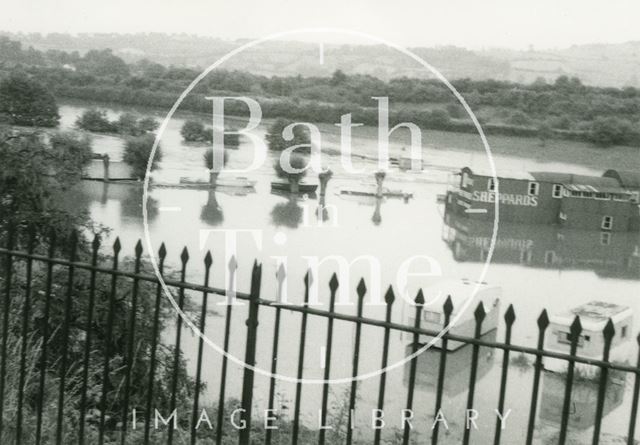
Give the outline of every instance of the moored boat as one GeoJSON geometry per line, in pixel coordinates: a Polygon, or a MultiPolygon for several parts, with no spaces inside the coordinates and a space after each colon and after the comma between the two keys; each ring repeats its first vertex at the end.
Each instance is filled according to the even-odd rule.
{"type": "MultiPolygon", "coordinates": [[[[271,189],[275,191],[292,192],[292,187],[289,182],[277,181],[271,181],[271,189]]],[[[317,184],[314,184],[302,182],[298,184],[298,193],[305,193],[310,194],[315,192],[318,186],[317,184]]]]}

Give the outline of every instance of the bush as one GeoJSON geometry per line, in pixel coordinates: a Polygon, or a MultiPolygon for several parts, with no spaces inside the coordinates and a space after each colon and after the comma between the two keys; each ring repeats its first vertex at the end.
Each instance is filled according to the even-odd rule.
{"type": "Polygon", "coordinates": [[[58,113],[58,107],[52,94],[39,83],[20,73],[13,73],[0,82],[0,113],[8,117],[10,123],[15,125],[32,126],[54,127],[58,125],[60,117],[58,113]]]}
{"type": "MultiPolygon", "coordinates": [[[[149,134],[135,137],[130,137],[126,140],[123,160],[132,168],[134,176],[140,180],[144,178],[146,174],[147,167],[155,139],[154,135],[149,134]]],[[[156,151],[151,164],[151,170],[154,170],[157,166],[157,164],[161,159],[163,155],[159,144],[156,151]]]]}
{"type": "Polygon", "coordinates": [[[307,144],[309,147],[299,148],[295,150],[305,153],[310,153],[310,137],[308,130],[303,126],[297,126],[293,128],[293,140],[289,141],[285,140],[283,136],[284,128],[293,123],[293,121],[281,118],[278,118],[271,126],[266,136],[269,149],[275,151],[282,151],[292,146],[307,144]]]}
{"type": "Polygon", "coordinates": [[[116,127],[108,118],[106,111],[93,108],[84,111],[77,119],[75,125],[80,129],[93,132],[105,133],[114,132],[116,127]]]}

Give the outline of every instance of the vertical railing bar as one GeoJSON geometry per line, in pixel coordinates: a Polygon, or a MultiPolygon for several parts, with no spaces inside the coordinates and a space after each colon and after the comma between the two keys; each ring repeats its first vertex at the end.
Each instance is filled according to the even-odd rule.
{"type": "MultiPolygon", "coordinates": [[[[635,373],[635,377],[630,415],[629,431],[627,437],[627,445],[635,445],[635,431],[637,418],[639,398],[640,396],[640,372],[635,373]]],[[[636,367],[640,369],[640,348],[639,350],[636,367]]],[[[640,346],[640,334],[636,338],[637,344],[640,346]]]]}
{"type": "Polygon", "coordinates": [[[85,327],[85,343],[84,348],[81,394],[81,398],[79,412],[79,422],[78,441],[79,445],[84,445],[85,431],[85,423],[87,399],[88,383],[89,369],[93,328],[93,315],[95,302],[96,280],[96,270],[100,240],[99,236],[95,234],[92,244],[92,251],[91,264],[92,268],[90,272],[90,289],[87,312],[87,317],[85,327]]]}
{"type": "MultiPolygon", "coordinates": [[[[304,357],[306,338],[307,316],[307,311],[303,311],[301,317],[301,324],[299,350],[298,358],[297,377],[294,412],[294,418],[292,428],[292,445],[297,445],[298,441],[300,414],[300,410],[302,386],[302,382],[304,366],[304,357]]],[[[309,296],[309,289],[313,280],[311,273],[312,272],[308,270],[304,278],[305,287],[304,296],[304,306],[308,306],[309,296]]]]}
{"type": "MultiPolygon", "coordinates": [[[[415,384],[418,356],[411,358],[407,395],[406,410],[411,413],[413,409],[413,400],[415,388],[415,384]]],[[[415,314],[414,328],[419,330],[421,325],[422,309],[425,302],[422,290],[420,289],[416,297],[415,302],[416,307],[415,314]]],[[[411,431],[411,427],[408,421],[405,421],[403,436],[403,445],[408,445],[411,431]]],[[[413,337],[411,353],[416,355],[419,345],[419,334],[414,332],[413,337]]]]}
{"type": "MultiPolygon", "coordinates": [[[[176,333],[174,349],[174,353],[172,371],[172,376],[170,390],[170,403],[169,410],[171,416],[176,408],[178,385],[179,363],[180,365],[182,324],[183,322],[182,315],[178,312],[176,322],[176,333]]],[[[186,274],[186,267],[189,257],[188,250],[184,246],[181,256],[181,265],[180,282],[185,284],[186,274]]],[[[184,286],[179,286],[179,295],[178,308],[181,313],[184,307],[185,293],[184,286]]],[[[167,436],[167,445],[173,445],[174,427],[174,422],[169,424],[167,436]]]]}
{"type": "Polygon", "coordinates": [[[44,323],[43,327],[41,352],[40,361],[40,370],[38,392],[35,445],[40,445],[41,441],[44,403],[44,397],[46,378],[47,359],[48,351],[49,331],[48,327],[50,311],[53,273],[53,264],[52,260],[55,252],[56,238],[55,231],[52,230],[49,239],[49,246],[47,254],[48,261],[46,262],[47,268],[45,290],[45,304],[43,316],[44,323]]]}
{"type": "MultiPolygon", "coordinates": [[[[571,396],[575,367],[575,361],[569,359],[568,363],[567,378],[565,386],[565,390],[564,399],[561,422],[559,437],[559,445],[564,445],[566,441],[571,401],[571,396]]],[[[580,334],[582,329],[579,316],[576,316],[570,328],[572,338],[571,339],[570,354],[572,357],[576,355],[580,334]]]]}
{"type": "Polygon", "coordinates": [[[351,445],[353,438],[353,431],[355,426],[354,421],[354,414],[356,402],[357,384],[356,378],[358,374],[361,336],[362,323],[360,321],[363,314],[363,302],[366,291],[366,286],[363,278],[361,278],[357,287],[358,300],[357,307],[357,320],[355,327],[354,346],[352,362],[352,379],[350,393],[347,429],[347,436],[346,441],[347,445],[351,445]]]}
{"type": "Polygon", "coordinates": [[[247,331],[245,354],[244,361],[246,365],[243,372],[242,396],[241,401],[242,410],[240,418],[242,419],[244,427],[239,431],[239,445],[250,444],[252,413],[252,405],[254,385],[254,370],[256,353],[258,318],[262,268],[255,260],[252,271],[250,297],[248,317],[246,321],[247,331]]]}
{"type": "MultiPolygon", "coordinates": [[[[139,282],[138,278],[134,277],[132,284],[132,292],[127,342],[126,363],[125,373],[124,396],[122,412],[121,433],[121,444],[125,445],[127,434],[128,416],[131,386],[131,375],[134,364],[134,352],[135,336],[139,282]]],[[[139,239],[135,247],[135,261],[134,270],[136,275],[140,273],[141,264],[142,244],[139,239]]]]}
{"type": "MultiPolygon", "coordinates": [[[[319,433],[319,437],[318,441],[319,445],[324,445],[326,431],[325,426],[327,417],[328,395],[329,386],[328,381],[330,377],[331,355],[332,351],[333,325],[334,321],[332,317],[328,317],[327,322],[327,334],[325,350],[324,369],[321,412],[321,426],[319,433]]],[[[329,313],[333,313],[335,308],[335,303],[336,291],[339,284],[335,272],[329,282],[330,292],[330,298],[329,313]]]]}
{"type": "MultiPolygon", "coordinates": [[[[271,367],[270,372],[271,374],[269,388],[268,405],[267,412],[272,413],[274,409],[274,404],[276,384],[276,380],[275,375],[277,371],[278,350],[281,309],[279,306],[275,306],[275,311],[274,330],[273,337],[272,350],[271,367]]],[[[278,283],[277,294],[276,298],[279,303],[282,299],[283,287],[286,274],[284,263],[280,263],[276,275],[278,283]]],[[[265,445],[271,445],[272,439],[272,428],[265,428],[265,445]]]]}
{"type": "MultiPolygon", "coordinates": [[[[469,413],[473,409],[476,383],[479,352],[480,346],[475,343],[472,347],[472,357],[469,381],[469,387],[467,397],[467,404],[466,413],[469,413]]],[[[483,303],[481,301],[474,312],[475,322],[475,329],[474,338],[479,339],[482,333],[481,326],[486,314],[483,303]]],[[[463,445],[468,445],[470,440],[471,429],[467,419],[467,422],[464,426],[463,445]]]]}
{"type": "Polygon", "coordinates": [[[73,264],[76,260],[78,235],[75,230],[71,232],[70,247],[70,259],[71,263],[68,268],[68,276],[67,291],[64,304],[64,316],[61,336],[62,340],[62,347],[60,365],[58,404],[56,432],[56,445],[62,444],[64,423],[63,425],[65,404],[66,377],[68,369],[68,357],[69,337],[71,317],[72,301],[75,268],[73,264]]]}
{"type": "MultiPolygon", "coordinates": [[[[494,445],[499,445],[501,440],[502,422],[505,399],[509,365],[509,350],[505,349],[503,352],[503,356],[501,377],[500,386],[499,397],[495,430],[494,445]]],[[[505,314],[504,318],[506,323],[505,344],[510,346],[511,342],[512,329],[515,319],[515,313],[512,305],[510,305],[505,314]]]]}
{"type": "MultiPolygon", "coordinates": [[[[388,364],[388,358],[390,335],[390,327],[384,327],[384,336],[382,356],[381,367],[383,371],[380,376],[379,389],[377,405],[378,412],[382,412],[384,407],[384,403],[386,384],[386,368],[388,364]]],[[[395,298],[391,285],[385,295],[386,311],[385,322],[391,323],[392,305],[395,299],[395,298]]],[[[381,436],[382,428],[376,428],[374,434],[374,445],[379,445],[381,441],[381,436]]]]}
{"type": "MultiPolygon", "coordinates": [[[[12,256],[9,252],[6,256],[6,274],[5,289],[3,303],[3,310],[2,341],[0,353],[0,357],[2,360],[0,367],[0,441],[2,441],[4,425],[5,385],[8,355],[7,350],[9,327],[9,319],[11,300],[12,260],[12,256]]],[[[11,251],[14,245],[15,230],[12,224],[8,228],[7,249],[11,251]]]]}
{"type": "MultiPolygon", "coordinates": [[[[441,348],[436,395],[435,412],[435,417],[437,418],[441,409],[443,393],[447,354],[448,340],[447,336],[441,336],[441,348]]],[[[443,306],[444,319],[443,326],[443,330],[449,329],[450,319],[453,309],[453,303],[450,295],[448,295],[443,306]]],[[[436,445],[438,443],[439,429],[440,422],[436,421],[433,426],[431,439],[432,445],[436,445]]]]}
{"type": "Polygon", "coordinates": [[[237,267],[237,261],[233,255],[228,262],[229,279],[225,297],[226,307],[225,330],[223,347],[224,353],[222,359],[220,384],[218,406],[218,410],[216,434],[216,445],[221,445],[222,441],[224,417],[226,382],[228,360],[227,356],[229,349],[230,332],[233,302],[232,299],[235,295],[235,275],[237,267]]]}
{"type": "Polygon", "coordinates": [[[526,440],[526,445],[531,445],[533,441],[536,414],[537,410],[538,396],[539,390],[540,378],[543,367],[542,354],[544,346],[545,332],[549,324],[549,319],[546,310],[543,310],[537,321],[537,324],[539,331],[538,335],[536,359],[534,367],[534,372],[532,390],[531,403],[529,411],[529,416],[526,440]]]}
{"type": "MultiPolygon", "coordinates": [[[[99,445],[103,445],[106,425],[107,397],[110,368],[110,363],[111,345],[113,333],[113,327],[115,315],[116,296],[117,274],[112,274],[111,284],[108,302],[108,308],[107,321],[104,350],[104,356],[102,374],[102,388],[100,404],[100,413],[99,434],[98,441],[99,445]]],[[[112,270],[117,272],[118,266],[118,258],[121,247],[119,236],[115,241],[113,247],[113,261],[112,270]]]]}
{"type": "MultiPolygon", "coordinates": [[[[278,350],[279,336],[281,309],[276,306],[275,311],[274,329],[272,351],[270,386],[269,387],[268,412],[271,413],[274,408],[274,403],[276,383],[275,375],[277,371],[278,350]]],[[[265,445],[271,445],[273,429],[269,428],[265,430],[265,445]]]]}
{"type": "MultiPolygon", "coordinates": [[[[604,367],[600,367],[600,376],[598,388],[598,395],[595,418],[592,445],[598,445],[603,414],[606,392],[606,388],[608,376],[608,368],[604,367]]],[[[611,319],[609,319],[603,331],[603,335],[605,342],[603,350],[603,361],[608,362],[612,340],[615,334],[614,325],[611,319]]]]}
{"type": "MultiPolygon", "coordinates": [[[[23,401],[24,397],[26,373],[25,369],[26,365],[27,350],[29,333],[29,320],[31,300],[31,290],[32,270],[33,262],[32,258],[27,258],[24,299],[22,310],[21,345],[19,372],[20,372],[17,396],[18,397],[17,404],[16,437],[16,445],[20,445],[22,441],[23,411],[23,401]]],[[[35,232],[33,227],[29,228],[28,253],[33,254],[35,242],[35,232]]]]}
{"type": "MultiPolygon", "coordinates": [[[[199,339],[198,348],[196,368],[196,373],[193,408],[191,426],[191,444],[195,445],[197,438],[197,431],[196,427],[198,420],[199,398],[201,387],[201,375],[203,359],[203,352],[204,342],[203,337],[205,334],[207,311],[208,299],[208,292],[203,290],[202,297],[202,304],[201,308],[199,329],[201,335],[199,339]]],[[[209,283],[212,260],[211,252],[207,252],[204,261],[205,269],[204,286],[208,287],[209,283]]]]}
{"type": "MultiPolygon", "coordinates": [[[[162,290],[162,286],[159,281],[156,288],[153,325],[152,330],[150,355],[149,375],[147,385],[146,405],[145,408],[144,445],[149,445],[150,437],[151,409],[154,396],[154,384],[157,356],[157,351],[159,331],[159,323],[161,308],[162,290]]],[[[166,256],[166,249],[164,243],[162,243],[159,252],[159,260],[158,267],[159,275],[162,276],[164,269],[164,263],[166,256]]]]}

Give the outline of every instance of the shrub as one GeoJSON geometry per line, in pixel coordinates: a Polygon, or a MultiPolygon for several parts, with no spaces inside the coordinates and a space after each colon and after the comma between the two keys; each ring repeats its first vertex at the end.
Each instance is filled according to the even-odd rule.
{"type": "MultiPolygon", "coordinates": [[[[153,145],[155,141],[155,137],[150,134],[134,137],[129,137],[125,143],[125,149],[123,159],[132,169],[132,174],[140,180],[145,177],[148,163],[152,152],[153,145]]],[[[154,170],[157,166],[157,164],[161,159],[163,155],[159,144],[151,163],[151,170],[154,170]]]]}

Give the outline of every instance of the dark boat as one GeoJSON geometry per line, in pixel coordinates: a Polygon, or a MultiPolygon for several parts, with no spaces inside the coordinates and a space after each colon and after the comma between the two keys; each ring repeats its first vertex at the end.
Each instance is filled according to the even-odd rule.
{"type": "MultiPolygon", "coordinates": [[[[298,193],[315,193],[318,186],[317,184],[299,183],[298,186],[298,193]]],[[[271,189],[277,191],[282,191],[291,192],[291,184],[288,182],[271,182],[271,189]]]]}

